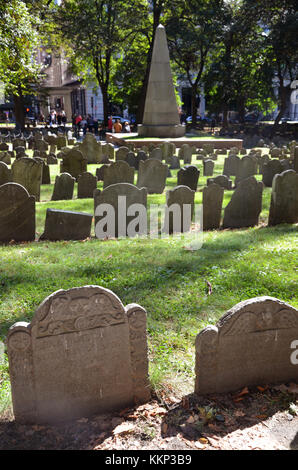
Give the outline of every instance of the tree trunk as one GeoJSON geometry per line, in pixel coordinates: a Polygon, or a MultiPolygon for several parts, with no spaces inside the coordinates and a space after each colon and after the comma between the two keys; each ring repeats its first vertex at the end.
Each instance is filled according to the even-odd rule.
{"type": "Polygon", "coordinates": [[[223,128],[228,128],[228,107],[227,103],[224,103],[223,108],[223,128]]]}
{"type": "Polygon", "coordinates": [[[109,109],[109,102],[108,98],[107,87],[103,86],[101,86],[101,90],[103,99],[103,103],[104,121],[104,125],[106,126],[108,125],[109,109]]]}
{"type": "Polygon", "coordinates": [[[192,121],[192,125],[195,126],[197,122],[197,99],[196,86],[192,86],[191,97],[191,107],[192,121]]]}
{"type": "Polygon", "coordinates": [[[241,96],[239,99],[238,104],[239,122],[243,124],[245,123],[245,101],[244,97],[241,96]]]}
{"type": "Polygon", "coordinates": [[[24,99],[21,91],[19,91],[19,95],[14,95],[13,100],[14,98],[14,111],[16,122],[16,130],[22,132],[24,131],[25,127],[25,118],[24,99]]]}
{"type": "Polygon", "coordinates": [[[283,117],[287,107],[287,87],[284,86],[283,83],[280,83],[280,109],[274,123],[272,131],[272,136],[275,133],[278,127],[280,121],[282,117],[283,117]]]}

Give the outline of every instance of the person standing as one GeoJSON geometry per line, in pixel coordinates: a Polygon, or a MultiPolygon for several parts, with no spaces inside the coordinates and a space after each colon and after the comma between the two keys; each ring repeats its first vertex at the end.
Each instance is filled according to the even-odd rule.
{"type": "Polygon", "coordinates": [[[108,131],[111,132],[113,131],[113,123],[112,116],[109,116],[108,121],[108,131]]]}
{"type": "Polygon", "coordinates": [[[122,131],[122,124],[121,124],[119,119],[117,119],[114,125],[114,129],[115,133],[121,133],[122,131]]]}

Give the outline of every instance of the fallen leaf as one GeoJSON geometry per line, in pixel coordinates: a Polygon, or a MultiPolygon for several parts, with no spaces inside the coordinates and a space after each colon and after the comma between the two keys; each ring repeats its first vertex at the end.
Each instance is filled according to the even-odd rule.
{"type": "Polygon", "coordinates": [[[168,429],[168,424],[165,422],[164,422],[161,427],[161,430],[163,434],[166,434],[168,429]]]}
{"type": "Polygon", "coordinates": [[[131,432],[135,429],[135,426],[133,424],[129,423],[125,423],[118,425],[113,431],[113,435],[117,435],[126,433],[131,432]]]}
{"type": "Polygon", "coordinates": [[[208,442],[208,439],[207,439],[203,437],[199,439],[199,442],[202,444],[206,444],[204,445],[208,444],[209,440],[208,442]]]}
{"type": "Polygon", "coordinates": [[[263,392],[267,390],[268,388],[267,384],[265,387],[259,386],[257,386],[257,389],[261,392],[263,392]]]}
{"type": "Polygon", "coordinates": [[[255,417],[258,419],[263,420],[268,418],[268,416],[264,414],[260,414],[262,415],[256,415],[255,417]]]}
{"type": "Polygon", "coordinates": [[[239,397],[240,397],[249,393],[248,387],[244,387],[241,392],[236,396],[239,397]]]}

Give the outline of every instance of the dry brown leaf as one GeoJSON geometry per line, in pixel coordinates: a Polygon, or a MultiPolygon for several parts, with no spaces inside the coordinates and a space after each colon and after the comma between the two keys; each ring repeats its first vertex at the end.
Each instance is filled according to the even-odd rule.
{"type": "Polygon", "coordinates": [[[113,431],[113,435],[116,436],[120,434],[129,433],[127,432],[132,432],[135,428],[135,426],[131,423],[129,423],[125,422],[125,423],[118,425],[113,431]]]}
{"type": "Polygon", "coordinates": [[[203,444],[207,445],[209,441],[208,440],[207,438],[201,437],[199,440],[200,443],[203,444]]]}
{"type": "Polygon", "coordinates": [[[161,430],[163,434],[166,434],[168,429],[168,424],[165,422],[164,422],[161,427],[161,430]]]}
{"type": "Polygon", "coordinates": [[[187,420],[186,422],[189,424],[191,424],[195,422],[195,420],[193,416],[190,416],[187,420]]]}
{"type": "Polygon", "coordinates": [[[256,415],[255,418],[262,420],[266,419],[269,417],[267,415],[263,414],[259,415],[256,415]]]}
{"type": "Polygon", "coordinates": [[[267,390],[268,389],[268,385],[264,386],[266,387],[258,386],[257,385],[257,389],[261,392],[263,392],[267,390]]]}

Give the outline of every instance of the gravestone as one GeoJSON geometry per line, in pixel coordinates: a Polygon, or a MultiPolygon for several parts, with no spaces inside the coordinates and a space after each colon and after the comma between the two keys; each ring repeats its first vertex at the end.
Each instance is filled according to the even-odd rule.
{"type": "Polygon", "coordinates": [[[129,148],[124,146],[121,146],[116,152],[116,161],[122,160],[126,160],[126,157],[129,152],[129,148]]]}
{"type": "Polygon", "coordinates": [[[63,160],[61,164],[61,168],[60,173],[68,173],[72,176],[77,180],[80,175],[87,171],[87,160],[81,151],[75,148],[69,150],[66,155],[63,156],[63,160]]]}
{"type": "Polygon", "coordinates": [[[203,230],[214,230],[220,228],[221,215],[222,207],[224,192],[224,188],[214,182],[203,188],[203,230]]]}
{"type": "Polygon", "coordinates": [[[42,181],[42,172],[43,166],[42,162],[37,161],[33,159],[24,157],[19,159],[15,160],[12,166],[12,181],[19,184],[25,188],[26,188],[29,194],[30,195],[35,197],[36,201],[40,201],[40,188],[42,181]]]}
{"type": "Polygon", "coordinates": [[[170,158],[176,153],[176,149],[175,144],[167,141],[164,141],[160,147],[162,151],[162,159],[166,161],[166,163],[169,163],[170,158]]]}
{"type": "Polygon", "coordinates": [[[135,169],[136,169],[137,165],[137,162],[136,157],[134,152],[130,151],[129,151],[126,157],[125,162],[131,167],[135,169]]]}
{"type": "Polygon", "coordinates": [[[280,160],[280,161],[282,169],[282,172],[292,169],[291,167],[291,163],[289,159],[284,159],[280,160]]]}
{"type": "Polygon", "coordinates": [[[258,386],[266,384],[287,383],[298,378],[298,366],[291,362],[292,351],[291,346],[298,339],[298,311],[286,303],[272,297],[258,297],[241,302],[225,313],[215,326],[207,326],[196,337],[196,373],[195,392],[199,395],[232,392],[250,386],[258,386]]]}
{"type": "Polygon", "coordinates": [[[35,141],[34,148],[35,150],[39,150],[40,152],[45,151],[45,152],[48,151],[49,144],[45,141],[41,139],[35,141]]]}
{"type": "Polygon", "coordinates": [[[7,164],[1,161],[0,162],[0,186],[4,184],[8,183],[12,181],[12,176],[11,171],[7,164]]]}
{"type": "Polygon", "coordinates": [[[224,213],[223,228],[234,228],[251,227],[257,225],[262,208],[262,203],[263,183],[256,180],[254,176],[241,180],[235,190],[229,203],[226,207],[224,213]]]}
{"type": "Polygon", "coordinates": [[[20,185],[15,183],[8,183],[0,186],[0,241],[4,243],[8,243],[12,240],[18,242],[35,240],[35,198],[29,195],[26,189],[20,185]]]}
{"type": "Polygon", "coordinates": [[[239,157],[236,155],[231,155],[224,159],[224,165],[223,174],[229,177],[231,176],[235,176],[239,173],[240,161],[241,161],[239,157]]]}
{"type": "Polygon", "coordinates": [[[49,165],[53,165],[58,163],[58,161],[57,157],[53,154],[51,152],[47,158],[47,164],[49,165]]]}
{"type": "Polygon", "coordinates": [[[270,226],[285,223],[293,224],[298,223],[298,174],[293,170],[288,170],[275,176],[273,180],[268,226],[270,226]]]}
{"type": "Polygon", "coordinates": [[[203,160],[203,175],[206,176],[213,176],[214,166],[214,162],[212,160],[208,159],[207,160],[203,160]]]}
{"type": "Polygon", "coordinates": [[[55,423],[123,409],[150,400],[148,376],[147,342],[146,335],[146,311],[137,304],[131,304],[124,307],[120,299],[110,290],[97,286],[85,286],[64,291],[60,290],[45,299],[37,309],[30,324],[23,322],[16,323],[9,330],[7,337],[7,344],[12,391],[12,397],[15,420],[22,423],[31,424],[55,423]]]}
{"type": "Polygon", "coordinates": [[[43,166],[42,173],[42,184],[48,185],[51,184],[50,169],[50,168],[46,163],[46,162],[40,159],[43,166]]]}
{"type": "Polygon", "coordinates": [[[133,221],[136,220],[137,231],[141,235],[147,235],[147,191],[145,187],[140,189],[133,185],[128,183],[117,183],[109,186],[102,191],[96,189],[94,192],[95,226],[95,231],[97,238],[103,239],[107,237],[119,237],[134,236],[131,232],[135,226],[133,221]],[[113,208],[112,220],[114,221],[114,226],[105,227],[106,219],[106,213],[104,207],[107,204],[113,208]],[[134,204],[140,205],[141,214],[137,215],[128,213],[134,204]],[[135,218],[140,217],[140,224],[135,218]]]}
{"type": "Polygon", "coordinates": [[[114,160],[115,154],[115,150],[113,144],[108,143],[102,146],[102,163],[108,163],[109,161],[109,159],[114,160]]]}
{"type": "Polygon", "coordinates": [[[40,240],[48,240],[52,241],[67,240],[85,240],[91,236],[92,214],[52,209],[48,208],[46,215],[45,229],[43,234],[41,235],[40,240]]]}
{"type": "Polygon", "coordinates": [[[12,140],[13,150],[14,150],[18,147],[22,147],[26,148],[26,143],[25,139],[21,138],[16,138],[12,140]]]}
{"type": "Polygon", "coordinates": [[[55,183],[53,193],[51,200],[53,201],[60,200],[71,200],[73,197],[73,195],[75,180],[70,174],[66,173],[62,173],[61,175],[57,175],[55,181],[55,183]]]}
{"type": "Polygon", "coordinates": [[[113,184],[122,183],[127,183],[134,184],[134,168],[130,167],[126,161],[117,161],[105,168],[104,173],[104,188],[105,188],[113,184]]]}
{"type": "Polygon", "coordinates": [[[96,176],[98,181],[104,181],[104,174],[105,168],[109,167],[111,165],[105,164],[104,163],[101,167],[96,169],[96,176]]]}
{"type": "Polygon", "coordinates": [[[0,151],[8,151],[9,149],[9,145],[7,143],[3,142],[1,142],[0,145],[0,151]]]}
{"type": "Polygon", "coordinates": [[[182,185],[187,186],[191,189],[195,191],[197,190],[197,188],[200,172],[197,168],[196,166],[191,165],[180,169],[177,174],[177,184],[178,186],[182,185]]]}
{"type": "Polygon", "coordinates": [[[65,136],[59,136],[55,138],[55,140],[50,142],[50,144],[55,143],[57,147],[57,150],[63,149],[62,148],[67,146],[67,140],[65,136]]]}
{"type": "Polygon", "coordinates": [[[212,178],[208,178],[207,181],[207,186],[214,183],[218,185],[227,190],[231,190],[232,188],[232,180],[227,177],[229,176],[223,175],[219,175],[219,176],[212,178]]]}
{"type": "Polygon", "coordinates": [[[273,187],[272,186],[273,179],[276,174],[280,174],[282,171],[282,166],[279,160],[275,159],[273,160],[269,160],[267,164],[266,162],[263,166],[263,178],[262,180],[265,186],[269,187],[273,187]]]}
{"type": "Polygon", "coordinates": [[[25,147],[24,147],[19,146],[14,149],[16,154],[16,158],[18,159],[21,158],[28,157],[28,155],[26,155],[25,151],[25,147]]]}
{"type": "Polygon", "coordinates": [[[187,186],[180,185],[171,190],[167,191],[166,198],[166,203],[167,205],[165,215],[165,219],[163,231],[170,234],[175,233],[184,233],[190,231],[193,216],[194,208],[194,203],[195,191],[191,189],[187,186]]]}
{"type": "Polygon", "coordinates": [[[162,161],[163,157],[161,148],[157,147],[153,149],[150,153],[149,158],[154,159],[156,159],[162,161]]]}
{"type": "Polygon", "coordinates": [[[187,144],[183,144],[179,150],[178,153],[179,158],[184,160],[184,164],[191,164],[192,158],[192,148],[187,144]]]}
{"type": "Polygon", "coordinates": [[[236,176],[235,184],[237,185],[240,181],[244,179],[254,175],[257,174],[258,168],[258,162],[256,157],[252,156],[244,156],[240,161],[240,162],[236,176]]]}
{"type": "Polygon", "coordinates": [[[174,155],[173,156],[169,158],[167,163],[169,164],[169,168],[172,169],[180,169],[180,160],[178,156],[174,155]]]}
{"type": "Polygon", "coordinates": [[[97,188],[97,177],[92,174],[88,172],[86,172],[79,176],[78,181],[78,198],[93,198],[93,193],[96,188],[97,188]]]}
{"type": "Polygon", "coordinates": [[[102,158],[102,147],[100,142],[97,142],[96,137],[91,133],[86,133],[86,134],[82,143],[78,145],[78,150],[80,150],[84,156],[88,163],[97,163],[101,162],[102,158]]]}
{"type": "Polygon", "coordinates": [[[146,187],[150,195],[155,193],[160,194],[164,191],[168,170],[168,166],[160,161],[155,159],[149,159],[145,161],[140,161],[139,166],[137,185],[139,188],[146,187]]]}
{"type": "Polygon", "coordinates": [[[0,162],[6,163],[7,165],[11,165],[11,156],[9,152],[7,151],[3,151],[1,152],[0,153],[0,162]]]}

